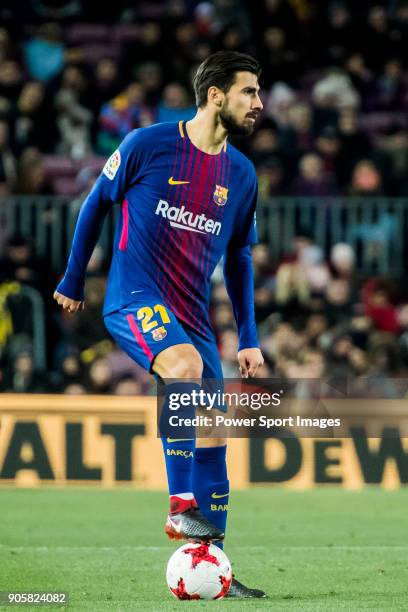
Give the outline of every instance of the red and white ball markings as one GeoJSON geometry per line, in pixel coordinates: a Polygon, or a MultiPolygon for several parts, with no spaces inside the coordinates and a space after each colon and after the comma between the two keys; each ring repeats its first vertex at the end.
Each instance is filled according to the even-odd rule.
{"type": "Polygon", "coordinates": [[[175,597],[181,600],[208,599],[220,599],[228,593],[232,578],[231,564],[224,552],[213,544],[207,544],[187,543],[176,550],[169,560],[167,567],[166,577],[169,588],[175,597]]]}

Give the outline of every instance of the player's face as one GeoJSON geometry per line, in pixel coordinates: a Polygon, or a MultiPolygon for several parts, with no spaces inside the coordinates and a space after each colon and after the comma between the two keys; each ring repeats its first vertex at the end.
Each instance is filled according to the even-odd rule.
{"type": "Polygon", "coordinates": [[[225,96],[219,116],[224,127],[230,134],[244,135],[248,135],[252,133],[254,128],[255,122],[263,107],[262,103],[259,97],[259,87],[257,77],[255,74],[248,72],[237,72],[235,76],[235,81],[225,96]]]}

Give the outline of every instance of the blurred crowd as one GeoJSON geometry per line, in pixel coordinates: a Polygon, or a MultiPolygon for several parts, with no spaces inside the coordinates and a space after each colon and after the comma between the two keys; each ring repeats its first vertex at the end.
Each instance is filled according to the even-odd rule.
{"type": "Polygon", "coordinates": [[[262,94],[265,110],[254,138],[236,142],[253,159],[259,175],[262,197],[277,195],[407,195],[408,119],[405,110],[408,99],[406,46],[408,25],[408,3],[404,0],[390,0],[381,2],[340,0],[266,0],[250,3],[241,0],[129,2],[122,0],[106,11],[85,0],[27,0],[22,3],[13,1],[0,4],[0,32],[0,193],[39,194],[63,193],[68,183],[52,183],[41,166],[42,155],[59,155],[86,161],[91,155],[108,156],[130,130],[156,122],[189,119],[195,111],[190,79],[196,67],[209,53],[223,48],[253,53],[263,65],[262,94]],[[18,15],[19,4],[24,4],[24,24],[18,15]]]}
{"type": "MultiPolygon", "coordinates": [[[[251,139],[235,139],[233,143],[252,159],[258,174],[260,197],[289,196],[408,196],[408,81],[407,64],[408,2],[404,0],[373,1],[329,0],[262,0],[250,3],[239,0],[181,0],[134,2],[119,0],[105,7],[88,0],[2,0],[0,14],[0,195],[16,194],[76,196],[72,206],[77,209],[100,169],[100,160],[109,155],[130,130],[159,121],[188,120],[196,111],[190,82],[196,66],[211,52],[225,48],[254,54],[263,66],[261,94],[265,110],[251,139]],[[68,166],[76,181],[56,180],[55,171],[68,166]]],[[[356,254],[347,243],[334,244],[330,253],[323,253],[307,233],[300,232],[281,261],[274,265],[266,244],[254,247],[256,317],[266,361],[259,376],[318,378],[322,375],[384,377],[405,376],[408,368],[408,296],[403,283],[382,278],[361,278],[356,269],[356,254]]],[[[98,248],[91,259],[87,287],[87,309],[75,316],[59,312],[51,300],[60,270],[53,270],[49,261],[36,258],[30,240],[14,234],[0,252],[0,389],[15,391],[149,393],[153,388],[151,378],[114,346],[104,328],[100,313],[107,273],[98,248]],[[20,288],[33,286],[44,299],[46,331],[45,343],[46,371],[38,369],[32,343],[34,322],[31,299],[20,288]]],[[[211,312],[226,376],[237,376],[237,335],[219,269],[214,277],[211,312]]]]}
{"type": "MultiPolygon", "coordinates": [[[[389,397],[398,396],[399,391],[392,381],[399,378],[408,378],[408,290],[393,280],[376,277],[362,279],[356,271],[354,250],[346,243],[334,244],[327,259],[319,247],[306,235],[295,236],[292,247],[278,265],[273,268],[268,246],[260,244],[253,248],[256,317],[265,363],[256,375],[260,378],[305,379],[370,379],[370,390],[378,388],[389,397]]],[[[62,392],[67,394],[106,393],[125,395],[155,393],[154,381],[150,376],[115,346],[105,328],[101,316],[106,280],[101,249],[97,247],[90,261],[86,289],[86,309],[74,315],[58,310],[51,298],[57,279],[46,261],[35,260],[29,242],[17,237],[7,246],[5,255],[0,262],[0,390],[20,392],[62,392]],[[42,294],[45,305],[47,369],[40,372],[36,366],[33,342],[34,317],[28,315],[32,305],[21,289],[22,285],[34,287],[42,294]]],[[[211,316],[219,348],[225,378],[239,377],[237,359],[238,339],[232,310],[219,266],[213,277],[211,316]]]]}
{"type": "MultiPolygon", "coordinates": [[[[334,244],[327,259],[320,248],[307,236],[300,235],[294,238],[292,248],[275,269],[271,265],[270,253],[267,245],[256,245],[253,250],[255,277],[255,309],[261,346],[266,362],[256,375],[261,378],[278,377],[284,379],[333,379],[352,380],[358,378],[371,380],[373,386],[376,380],[388,381],[381,389],[390,396],[398,396],[398,387],[391,384],[391,379],[408,377],[408,291],[393,280],[377,277],[362,279],[355,269],[356,258],[353,249],[346,243],[334,244]]],[[[237,335],[233,328],[233,319],[222,279],[214,279],[213,300],[213,320],[217,330],[225,375],[229,377],[236,376],[237,335]]]]}

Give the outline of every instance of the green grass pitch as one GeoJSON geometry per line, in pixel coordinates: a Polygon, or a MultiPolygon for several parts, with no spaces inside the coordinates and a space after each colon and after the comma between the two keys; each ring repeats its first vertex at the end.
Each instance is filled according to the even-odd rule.
{"type": "MultiPolygon", "coordinates": [[[[70,597],[69,610],[100,612],[106,611],[203,609],[210,606],[219,611],[237,612],[242,609],[287,611],[408,611],[408,490],[388,492],[372,488],[357,493],[331,488],[298,492],[272,488],[258,488],[232,494],[226,552],[232,561],[237,578],[253,586],[265,589],[270,596],[267,600],[200,602],[177,602],[168,591],[164,578],[166,562],[177,545],[167,542],[163,530],[167,501],[166,494],[128,490],[94,490],[77,488],[61,490],[40,489],[34,490],[0,489],[0,591],[69,591],[70,597]]],[[[50,609],[50,607],[24,605],[17,608],[24,610],[50,609]]]]}

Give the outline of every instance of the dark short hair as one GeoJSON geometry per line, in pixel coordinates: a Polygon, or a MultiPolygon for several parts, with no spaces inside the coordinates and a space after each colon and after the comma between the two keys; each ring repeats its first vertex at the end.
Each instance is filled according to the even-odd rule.
{"type": "Polygon", "coordinates": [[[209,87],[216,86],[226,94],[235,81],[235,73],[240,71],[253,73],[259,78],[261,71],[260,65],[256,59],[246,54],[234,51],[219,51],[206,58],[200,65],[197,70],[193,79],[193,84],[197,107],[201,107],[207,105],[207,96],[209,87]]]}

